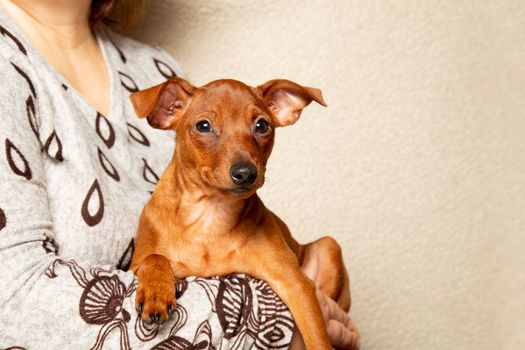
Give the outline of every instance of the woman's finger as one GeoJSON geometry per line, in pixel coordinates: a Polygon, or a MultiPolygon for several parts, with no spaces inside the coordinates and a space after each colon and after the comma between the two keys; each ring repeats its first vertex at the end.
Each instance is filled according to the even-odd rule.
{"type": "Polygon", "coordinates": [[[346,328],[350,330],[351,330],[352,333],[355,334],[359,341],[360,341],[360,334],[358,328],[356,327],[354,322],[349,318],[347,323],[345,325],[346,328]]]}
{"type": "Polygon", "coordinates": [[[345,325],[335,320],[329,320],[327,329],[329,337],[333,346],[338,349],[353,350],[358,350],[360,346],[360,339],[359,335],[353,332],[349,329],[345,327],[345,325]]]}
{"type": "Polygon", "coordinates": [[[325,297],[325,302],[329,312],[329,319],[333,319],[340,322],[345,325],[349,324],[350,319],[348,315],[335,301],[330,298],[326,296],[325,297]]]}

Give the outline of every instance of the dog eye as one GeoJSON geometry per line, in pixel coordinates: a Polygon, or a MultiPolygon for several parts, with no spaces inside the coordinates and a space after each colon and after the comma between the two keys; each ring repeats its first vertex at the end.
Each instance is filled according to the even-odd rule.
{"type": "Polygon", "coordinates": [[[197,122],[196,127],[197,130],[202,133],[207,133],[211,132],[211,124],[209,121],[205,120],[200,120],[202,121],[197,122]]]}
{"type": "Polygon", "coordinates": [[[264,119],[258,119],[255,125],[255,132],[259,134],[264,134],[268,132],[269,128],[269,123],[264,119]]]}

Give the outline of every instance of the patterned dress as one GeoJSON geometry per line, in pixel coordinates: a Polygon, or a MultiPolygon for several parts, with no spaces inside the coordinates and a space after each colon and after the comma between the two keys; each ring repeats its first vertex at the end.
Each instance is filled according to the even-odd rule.
{"type": "Polygon", "coordinates": [[[95,33],[110,77],[110,113],[105,116],[95,110],[31,45],[17,26],[5,13],[0,11],[0,276],[0,348],[37,349],[287,349],[294,326],[289,311],[264,282],[240,275],[217,278],[189,278],[177,282],[178,306],[172,318],[161,326],[143,324],[134,309],[136,282],[132,272],[127,271],[133,251],[139,215],[173,153],[175,135],[171,132],[156,130],[135,117],[129,98],[129,93],[158,84],[173,76],[182,74],[177,63],[161,49],[145,45],[99,28],[95,33]]]}

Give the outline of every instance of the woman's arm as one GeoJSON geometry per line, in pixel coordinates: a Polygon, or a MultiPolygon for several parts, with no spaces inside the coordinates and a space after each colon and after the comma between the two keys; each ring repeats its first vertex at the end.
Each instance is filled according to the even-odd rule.
{"type": "MultiPolygon", "coordinates": [[[[42,117],[39,112],[40,99],[45,98],[35,86],[26,77],[31,74],[16,63],[0,57],[0,72],[3,80],[0,86],[0,277],[3,283],[0,289],[0,347],[20,347],[30,349],[90,348],[135,349],[158,347],[170,347],[212,344],[216,347],[235,348],[254,343],[261,349],[285,346],[290,340],[293,324],[286,308],[266,285],[259,281],[237,276],[221,279],[189,279],[178,284],[178,306],[171,320],[160,327],[142,324],[133,307],[136,287],[133,273],[99,266],[84,266],[81,261],[61,256],[53,229],[53,222],[50,214],[43,158],[48,157],[58,159],[58,154],[40,128],[42,117]]],[[[78,236],[79,240],[89,238],[78,236]]]]}

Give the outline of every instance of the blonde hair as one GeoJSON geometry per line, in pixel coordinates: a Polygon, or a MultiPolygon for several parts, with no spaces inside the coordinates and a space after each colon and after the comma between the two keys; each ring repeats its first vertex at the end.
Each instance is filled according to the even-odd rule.
{"type": "Polygon", "coordinates": [[[92,0],[89,18],[89,22],[92,27],[98,24],[103,23],[119,31],[124,31],[132,27],[139,22],[146,12],[149,2],[148,0],[92,0]]]}

